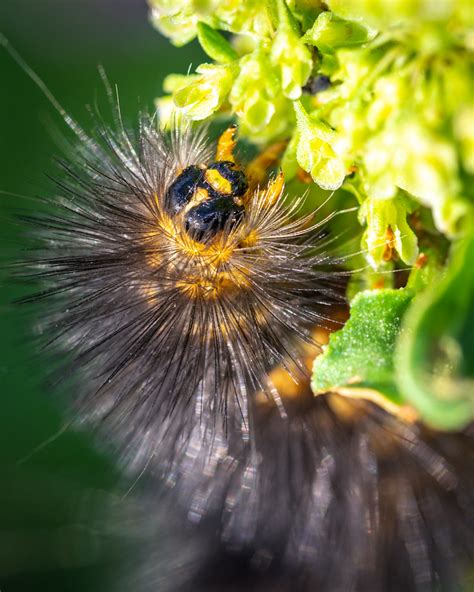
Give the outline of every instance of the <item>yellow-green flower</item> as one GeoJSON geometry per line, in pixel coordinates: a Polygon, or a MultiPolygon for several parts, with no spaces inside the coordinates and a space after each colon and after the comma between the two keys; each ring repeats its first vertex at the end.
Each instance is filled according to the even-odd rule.
{"type": "Polygon", "coordinates": [[[363,158],[365,173],[366,191],[369,196],[384,198],[394,197],[400,188],[417,198],[419,202],[432,209],[435,222],[440,231],[451,236],[457,234],[459,223],[464,211],[458,198],[460,187],[458,179],[458,162],[455,148],[452,143],[424,125],[420,118],[410,118],[395,122],[379,134],[373,137],[367,142],[363,158]],[[446,208],[447,202],[460,204],[455,208],[446,208]]]}
{"type": "Polygon", "coordinates": [[[186,44],[196,36],[198,23],[202,22],[214,28],[253,36],[270,38],[274,31],[272,16],[271,4],[265,0],[228,0],[224,2],[217,0],[149,0],[151,8],[151,20],[156,28],[178,46],[186,44]]]}
{"type": "Polygon", "coordinates": [[[310,173],[314,181],[323,189],[334,190],[340,187],[343,183],[348,170],[344,160],[344,155],[336,152],[338,145],[338,134],[323,122],[311,118],[299,101],[295,101],[294,106],[296,112],[298,140],[296,154],[298,164],[306,171],[310,173]]]}
{"type": "Polygon", "coordinates": [[[402,24],[416,26],[421,22],[427,21],[436,22],[445,21],[454,15],[463,15],[467,17],[469,0],[349,0],[327,0],[328,7],[333,12],[341,17],[357,21],[361,20],[377,28],[398,27],[402,24]]]}
{"type": "Polygon", "coordinates": [[[234,65],[223,65],[203,64],[196,69],[199,76],[191,82],[174,93],[173,97],[176,106],[182,110],[186,117],[195,120],[202,120],[207,118],[220,108],[227,96],[230,90],[234,79],[235,69],[234,65]]]}
{"type": "Polygon", "coordinates": [[[311,53],[302,40],[300,36],[296,25],[289,12],[284,0],[279,0],[278,6],[279,10],[280,23],[271,48],[271,58],[273,63],[280,72],[282,93],[288,98],[294,100],[299,98],[302,92],[302,88],[308,79],[313,67],[313,62],[311,53]]]}
{"type": "Polygon", "coordinates": [[[239,71],[229,95],[229,101],[233,111],[238,115],[242,134],[258,143],[265,142],[280,136],[291,129],[294,119],[290,102],[282,94],[278,72],[272,63],[268,53],[264,48],[260,47],[239,60],[239,71]]]}
{"type": "Polygon", "coordinates": [[[370,40],[375,37],[377,31],[354,21],[349,21],[339,18],[333,13],[325,11],[321,13],[315,21],[311,29],[306,32],[303,38],[304,42],[314,45],[325,51],[332,51],[336,48],[362,44],[370,40]]]}
{"type": "Polygon", "coordinates": [[[402,197],[396,197],[392,199],[378,199],[370,198],[365,200],[362,204],[359,211],[359,219],[367,224],[367,228],[363,236],[362,245],[367,251],[367,258],[374,269],[378,268],[386,261],[392,258],[391,250],[395,249],[402,260],[409,265],[415,264],[418,254],[418,248],[416,235],[407,223],[407,215],[413,208],[409,201],[402,197]]]}
{"type": "Polygon", "coordinates": [[[192,40],[196,35],[196,27],[200,19],[208,15],[212,15],[218,4],[218,0],[150,0],[152,22],[160,32],[169,38],[176,46],[181,46],[192,40]]]}

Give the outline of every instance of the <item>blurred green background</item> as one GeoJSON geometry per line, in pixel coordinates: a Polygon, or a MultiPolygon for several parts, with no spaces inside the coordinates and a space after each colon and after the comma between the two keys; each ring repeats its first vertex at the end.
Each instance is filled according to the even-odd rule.
{"type": "MultiPolygon", "coordinates": [[[[36,452],[36,448],[57,433],[64,417],[59,402],[51,397],[44,385],[44,373],[28,338],[32,322],[19,307],[10,303],[25,290],[14,284],[2,271],[0,314],[0,592],[112,590],[117,566],[122,562],[121,528],[100,527],[106,522],[102,514],[104,505],[117,488],[119,476],[111,461],[94,449],[91,435],[66,431],[36,452]]],[[[86,105],[106,105],[105,91],[98,72],[98,64],[103,66],[111,82],[118,85],[124,119],[133,122],[139,108],[153,109],[153,99],[161,93],[162,78],[169,72],[186,72],[190,65],[205,61],[199,46],[192,44],[180,50],[175,49],[149,25],[146,0],[0,0],[0,30],[40,77],[68,112],[87,130],[91,124],[86,105]]],[[[67,128],[40,91],[0,46],[0,191],[29,196],[47,195],[51,186],[45,174],[54,172],[53,158],[62,152],[56,138],[67,128]]],[[[0,192],[2,265],[21,256],[21,238],[11,216],[19,209],[35,207],[35,203],[0,192]]]]}

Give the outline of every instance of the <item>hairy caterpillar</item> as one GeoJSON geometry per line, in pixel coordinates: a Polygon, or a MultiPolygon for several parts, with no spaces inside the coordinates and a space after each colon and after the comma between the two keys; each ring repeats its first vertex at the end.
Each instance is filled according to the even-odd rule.
{"type": "Polygon", "coordinates": [[[421,426],[409,426],[372,405],[332,397],[314,399],[305,383],[304,350],[313,343],[312,328],[328,316],[321,311],[341,300],[337,272],[325,269],[331,258],[316,250],[325,246],[318,226],[297,218],[297,206],[284,206],[281,176],[266,184],[261,166],[251,167],[248,175],[234,164],[231,128],[221,139],[215,156],[203,133],[176,132],[168,144],[151,118],[143,117],[136,135],[102,126],[94,139],[72,122],[79,138],[75,154],[61,165],[63,173],[56,186],[57,196],[49,200],[53,212],[26,220],[35,226],[35,269],[24,274],[29,279],[44,281],[45,289],[30,299],[50,303],[42,333],[49,352],[65,361],[81,381],[73,385],[79,419],[91,419],[122,450],[126,464],[157,476],[151,488],[166,491],[162,499],[147,508],[150,514],[167,505],[184,520],[176,535],[178,555],[184,546],[179,537],[195,536],[199,562],[180,560],[184,583],[169,575],[165,585],[153,578],[157,565],[151,565],[143,586],[148,589],[226,590],[233,589],[360,591],[457,589],[459,562],[473,555],[472,434],[446,435],[432,433],[421,426]],[[280,366],[300,383],[292,397],[277,380],[280,366]]]}
{"type": "Polygon", "coordinates": [[[63,197],[55,206],[57,212],[31,219],[45,239],[35,263],[42,278],[52,278],[47,287],[31,298],[47,298],[53,306],[43,333],[54,337],[47,346],[55,352],[70,351],[75,372],[80,369],[84,388],[78,388],[77,408],[81,417],[96,416],[113,441],[122,441],[129,462],[156,454],[179,423],[183,439],[196,420],[196,399],[200,399],[201,414],[211,412],[220,422],[249,424],[248,392],[277,393],[267,379],[272,368],[282,363],[304,374],[300,353],[303,343],[311,341],[310,327],[325,317],[318,309],[338,299],[337,291],[331,284],[333,274],[316,269],[327,261],[327,254],[307,256],[313,244],[307,242],[318,226],[308,226],[309,218],[294,219],[299,204],[283,206],[283,180],[280,174],[265,188],[259,186],[258,163],[253,165],[254,176],[249,178],[236,166],[233,154],[233,127],[222,135],[214,162],[210,161],[210,150],[202,135],[176,131],[168,145],[152,119],[142,118],[136,145],[123,129],[115,137],[102,127],[100,142],[86,142],[84,155],[79,157],[81,172],[71,163],[61,163],[66,177],[57,182],[63,197]]]}

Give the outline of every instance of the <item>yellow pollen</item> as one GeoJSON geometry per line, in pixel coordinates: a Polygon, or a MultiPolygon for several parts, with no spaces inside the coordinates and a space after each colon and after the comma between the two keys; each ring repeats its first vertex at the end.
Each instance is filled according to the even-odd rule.
{"type": "Polygon", "coordinates": [[[215,169],[207,169],[204,175],[206,180],[211,186],[214,189],[218,192],[228,195],[232,194],[232,186],[230,181],[223,177],[221,173],[215,169]]]}

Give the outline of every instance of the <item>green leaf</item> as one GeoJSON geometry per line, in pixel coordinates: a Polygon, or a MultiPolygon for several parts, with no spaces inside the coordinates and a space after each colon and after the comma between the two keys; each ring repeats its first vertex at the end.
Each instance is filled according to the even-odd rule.
{"type": "Polygon", "coordinates": [[[425,246],[421,251],[417,261],[411,270],[407,283],[408,288],[417,293],[423,291],[439,282],[444,273],[444,257],[440,251],[429,246],[425,246]]]}
{"type": "Polygon", "coordinates": [[[202,22],[198,22],[197,29],[198,39],[203,49],[207,54],[210,57],[218,63],[227,63],[237,59],[238,57],[237,53],[223,35],[208,25],[202,22]]]}
{"type": "Polygon", "coordinates": [[[316,358],[313,369],[312,388],[315,394],[331,391],[346,395],[371,399],[388,408],[400,406],[403,402],[396,385],[393,358],[396,340],[399,332],[402,318],[413,296],[412,291],[405,289],[383,289],[360,292],[352,302],[350,318],[341,330],[332,334],[322,355],[316,358]]]}
{"type": "Polygon", "coordinates": [[[406,399],[418,410],[425,421],[440,429],[460,429],[469,423],[474,417],[474,233],[459,245],[452,259],[446,275],[436,282],[432,282],[432,287],[426,294],[416,301],[404,320],[404,330],[397,345],[396,360],[398,387],[406,399]]]}

